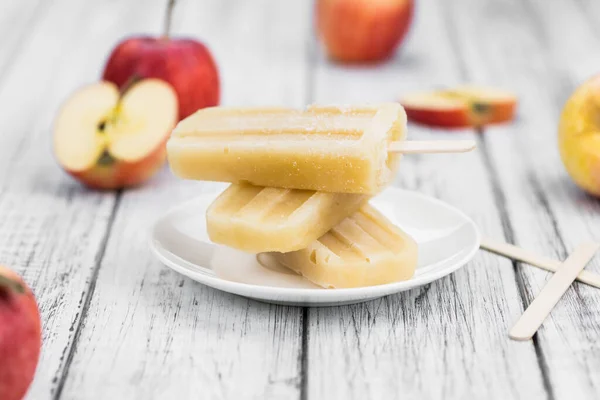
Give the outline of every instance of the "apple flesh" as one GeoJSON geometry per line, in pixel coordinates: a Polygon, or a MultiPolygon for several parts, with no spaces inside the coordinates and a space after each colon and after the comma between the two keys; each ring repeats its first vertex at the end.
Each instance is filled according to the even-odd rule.
{"type": "Polygon", "coordinates": [[[166,141],[177,120],[177,98],[173,89],[166,83],[157,79],[147,79],[134,84],[122,95],[115,84],[108,82],[102,82],[90,85],[79,90],[71,96],[63,106],[56,120],[54,132],[54,151],[59,163],[64,170],[89,187],[101,189],[117,189],[137,185],[150,178],[166,161],[166,141]]]}
{"type": "Polygon", "coordinates": [[[175,38],[132,37],[122,41],[114,48],[108,60],[103,73],[103,80],[112,82],[121,88],[133,77],[144,78],[156,78],[168,82],[174,89],[177,94],[179,105],[179,120],[183,119],[199,109],[219,105],[220,89],[219,76],[215,62],[208,48],[203,44],[193,39],[175,38]]]}
{"type": "Polygon", "coordinates": [[[25,395],[33,379],[39,358],[41,343],[41,325],[39,312],[33,293],[16,273],[0,265],[0,400],[21,400],[25,395]]]}
{"type": "Polygon", "coordinates": [[[413,0],[317,0],[315,12],[316,27],[330,58],[341,62],[373,62],[383,60],[392,56],[397,46],[401,43],[409,29],[413,16],[414,4],[413,0]]]}
{"type": "Polygon", "coordinates": [[[517,97],[511,93],[499,89],[471,86],[462,86],[454,89],[408,94],[399,101],[405,109],[409,121],[433,127],[446,128],[455,128],[478,127],[486,125],[507,122],[514,119],[517,102],[517,97]]]}
{"type": "Polygon", "coordinates": [[[600,198],[600,74],[579,86],[567,101],[562,112],[559,125],[559,148],[561,157],[566,170],[577,185],[590,194],[600,198]]]}

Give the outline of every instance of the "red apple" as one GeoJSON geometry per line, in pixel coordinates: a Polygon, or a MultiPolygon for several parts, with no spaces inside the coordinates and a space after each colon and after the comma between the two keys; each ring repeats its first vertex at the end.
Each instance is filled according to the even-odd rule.
{"type": "Polygon", "coordinates": [[[156,78],[161,79],[171,84],[177,94],[179,105],[179,121],[199,109],[219,105],[220,87],[218,70],[211,53],[205,45],[196,40],[188,38],[170,38],[168,32],[174,1],[170,1],[168,10],[165,34],[161,37],[140,36],[128,38],[119,43],[111,52],[103,73],[103,80],[112,82],[121,88],[133,77],[144,78],[156,78]]]}
{"type": "Polygon", "coordinates": [[[19,400],[24,397],[34,376],[39,357],[41,345],[41,326],[40,317],[35,298],[31,290],[16,273],[0,265],[0,400],[19,400]]]}
{"type": "Polygon", "coordinates": [[[410,121],[434,127],[447,128],[456,128],[475,127],[511,121],[515,115],[517,98],[514,94],[494,88],[470,86],[462,86],[451,89],[407,94],[400,101],[404,108],[410,121]]]}
{"type": "Polygon", "coordinates": [[[315,12],[316,26],[330,58],[343,62],[372,62],[389,58],[408,32],[412,19],[414,7],[413,0],[317,0],[315,12]]]}
{"type": "Polygon", "coordinates": [[[84,87],[71,96],[63,106],[55,122],[54,151],[58,161],[64,170],[83,183],[93,188],[108,189],[116,189],[137,185],[150,178],[166,161],[166,141],[177,120],[177,96],[169,84],[157,79],[146,79],[133,84],[122,95],[115,84],[108,82],[101,82],[84,87]]]}

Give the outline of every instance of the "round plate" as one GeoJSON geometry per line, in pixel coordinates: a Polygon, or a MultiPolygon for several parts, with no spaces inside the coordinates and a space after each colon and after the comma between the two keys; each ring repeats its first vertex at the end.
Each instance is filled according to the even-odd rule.
{"type": "Polygon", "coordinates": [[[151,232],[150,247],[159,260],[174,270],[198,282],[223,291],[271,303],[294,305],[327,306],[356,303],[415,288],[441,278],[457,270],[471,259],[479,247],[480,239],[478,231],[473,221],[460,211],[441,201],[416,192],[395,188],[388,188],[370,202],[374,206],[393,222],[415,239],[419,247],[418,266],[414,276],[411,280],[370,287],[343,289],[325,289],[317,287],[300,276],[267,262],[259,263],[256,255],[242,252],[212,243],[207,236],[205,214],[207,208],[219,193],[205,194],[168,212],[156,222],[151,232]]]}

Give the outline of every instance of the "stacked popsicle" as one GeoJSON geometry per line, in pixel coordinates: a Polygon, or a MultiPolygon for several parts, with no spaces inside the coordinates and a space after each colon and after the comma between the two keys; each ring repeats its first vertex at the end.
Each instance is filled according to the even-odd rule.
{"type": "Polygon", "coordinates": [[[176,176],[189,179],[228,182],[233,183],[210,206],[207,213],[207,231],[214,242],[255,253],[265,252],[285,266],[301,274],[314,283],[327,288],[340,288],[376,285],[408,279],[414,274],[417,261],[417,246],[414,240],[366,202],[388,185],[393,178],[403,152],[426,152],[467,151],[474,147],[472,143],[458,142],[405,142],[406,114],[398,103],[380,105],[351,107],[331,106],[310,106],[305,110],[281,108],[214,108],[202,109],[179,123],[167,144],[169,163],[176,176]]]}

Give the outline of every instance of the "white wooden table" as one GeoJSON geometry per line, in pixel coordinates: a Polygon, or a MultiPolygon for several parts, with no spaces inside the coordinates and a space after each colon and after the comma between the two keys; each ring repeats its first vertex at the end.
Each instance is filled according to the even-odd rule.
{"type": "MultiPolygon", "coordinates": [[[[22,273],[38,297],[44,325],[44,347],[38,371],[28,399],[251,399],[274,398],[327,399],[597,399],[600,395],[600,291],[577,283],[569,290],[532,342],[513,342],[506,337],[509,328],[549,278],[549,274],[481,251],[463,270],[421,289],[359,305],[320,309],[273,306],[218,292],[176,274],[156,261],[147,249],[148,227],[164,210],[215,186],[177,180],[165,169],[145,187],[121,192],[93,192],[81,187],[59,169],[50,151],[52,122],[60,103],[76,88],[98,78],[109,49],[124,35],[140,32],[159,33],[166,1],[2,0],[0,8],[0,261],[22,273]]],[[[303,0],[182,0],[175,10],[174,31],[204,39],[216,55],[222,77],[222,103],[229,105],[269,104],[299,106],[309,103],[389,101],[408,91],[468,81],[498,85],[520,94],[520,117],[513,125],[491,128],[479,135],[469,130],[447,133],[410,126],[412,138],[474,138],[479,150],[463,156],[406,156],[396,185],[425,192],[459,207],[473,217],[485,234],[561,260],[581,241],[600,238],[600,202],[581,193],[568,179],[557,154],[556,129],[561,106],[577,83],[600,70],[600,3],[590,0],[453,0],[418,0],[416,21],[407,43],[392,61],[376,67],[346,67],[328,63],[313,36],[311,1],[303,0]]],[[[599,258],[587,267],[600,272],[599,258]]]]}

